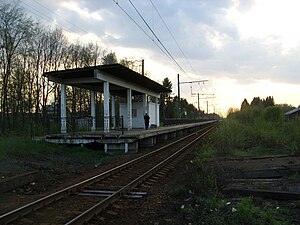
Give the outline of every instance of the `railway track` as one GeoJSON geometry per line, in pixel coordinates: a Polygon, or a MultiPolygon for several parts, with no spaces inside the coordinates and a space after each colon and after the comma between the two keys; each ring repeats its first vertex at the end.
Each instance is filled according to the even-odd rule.
{"type": "Polygon", "coordinates": [[[153,151],[100,174],[44,197],[38,200],[0,216],[0,224],[40,224],[44,223],[51,224],[84,224],[119,199],[125,196],[140,196],[144,194],[137,191],[137,187],[144,183],[154,175],[160,172],[179,156],[194,145],[200,139],[213,129],[215,125],[212,125],[173,142],[153,151]]]}

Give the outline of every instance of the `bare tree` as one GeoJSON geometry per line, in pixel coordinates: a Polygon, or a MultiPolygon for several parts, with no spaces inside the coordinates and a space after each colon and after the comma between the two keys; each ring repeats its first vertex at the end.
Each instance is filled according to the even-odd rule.
{"type": "MultiPolygon", "coordinates": [[[[63,34],[61,29],[54,29],[44,33],[41,39],[42,43],[42,60],[43,64],[41,68],[42,75],[44,72],[53,71],[59,70],[63,64],[63,55],[64,57],[63,51],[67,43],[67,39],[63,34]]],[[[56,84],[48,81],[48,79],[43,76],[40,76],[41,102],[41,108],[43,109],[42,114],[45,121],[47,115],[46,108],[49,101],[50,96],[56,88],[56,84]]]]}
{"type": "Polygon", "coordinates": [[[33,20],[24,14],[21,8],[15,3],[8,3],[2,0],[0,6],[0,45],[1,47],[0,51],[1,63],[2,61],[0,76],[2,85],[1,88],[1,108],[2,116],[1,114],[2,133],[4,133],[8,124],[10,111],[8,107],[8,89],[11,79],[13,65],[15,61],[16,57],[18,53],[18,49],[21,45],[24,40],[29,39],[32,34],[31,29],[33,26],[33,20]]]}
{"type": "MultiPolygon", "coordinates": [[[[59,85],[51,82],[42,75],[46,72],[62,69],[68,69],[91,66],[95,66],[102,63],[108,64],[117,63],[117,58],[115,52],[108,53],[96,44],[91,44],[83,45],[79,43],[73,44],[69,43],[61,29],[46,27],[39,23],[35,23],[30,17],[25,14],[20,6],[17,2],[11,2],[4,0],[0,0],[0,130],[3,134],[9,129],[15,129],[24,130],[23,128],[29,128],[27,118],[30,118],[30,128],[32,128],[33,121],[41,127],[44,127],[47,117],[46,107],[51,101],[55,101],[54,106],[58,105],[60,92],[59,85]]],[[[90,103],[90,91],[77,88],[73,88],[73,91],[69,88],[67,92],[69,99],[73,99],[73,105],[68,107],[75,112],[84,114],[89,111],[90,103]]]]}

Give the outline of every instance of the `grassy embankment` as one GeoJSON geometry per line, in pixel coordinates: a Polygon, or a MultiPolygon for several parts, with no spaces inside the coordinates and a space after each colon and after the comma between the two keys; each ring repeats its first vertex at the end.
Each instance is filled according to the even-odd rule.
{"type": "MultiPolygon", "coordinates": [[[[203,166],[207,160],[215,160],[233,157],[260,156],[291,155],[299,155],[300,151],[300,120],[285,121],[282,110],[278,107],[261,108],[257,107],[234,113],[223,122],[219,126],[205,141],[198,151],[193,170],[195,171],[192,177],[188,178],[185,187],[180,187],[185,190],[185,197],[191,197],[191,192],[194,199],[193,203],[183,209],[183,214],[190,220],[192,224],[227,225],[243,224],[252,225],[258,225],[269,224],[275,225],[294,224],[290,218],[291,213],[287,207],[278,207],[273,202],[255,198],[238,196],[238,201],[234,204],[220,192],[216,183],[216,176],[213,172],[209,173],[204,172],[203,166]]],[[[300,204],[299,201],[292,204],[300,204]]],[[[176,194],[176,189],[172,195],[176,194]]]]}
{"type": "Polygon", "coordinates": [[[24,138],[12,137],[10,138],[4,138],[0,139],[0,165],[2,169],[1,172],[1,177],[13,176],[14,175],[37,169],[43,169],[56,171],[60,170],[68,172],[72,172],[79,169],[86,170],[94,167],[100,164],[104,159],[104,155],[103,151],[93,150],[83,147],[69,147],[61,145],[56,145],[37,141],[33,141],[29,138],[24,138]]]}
{"type": "Polygon", "coordinates": [[[267,108],[250,108],[245,111],[240,111],[235,113],[225,120],[211,136],[209,141],[199,153],[202,156],[212,157],[221,156],[253,156],[286,154],[288,155],[300,153],[300,120],[285,121],[283,113],[279,107],[269,107],[267,108]]]}

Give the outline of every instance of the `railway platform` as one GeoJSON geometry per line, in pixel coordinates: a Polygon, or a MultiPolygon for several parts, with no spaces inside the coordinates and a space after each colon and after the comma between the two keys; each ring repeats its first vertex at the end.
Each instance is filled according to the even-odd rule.
{"type": "Polygon", "coordinates": [[[108,134],[101,131],[89,132],[79,132],[72,134],[67,133],[65,134],[56,134],[46,135],[43,139],[47,142],[58,144],[73,145],[81,145],[97,143],[103,146],[105,153],[110,154],[117,152],[122,152],[126,153],[131,152],[138,152],[139,148],[146,147],[150,147],[154,146],[158,143],[161,143],[169,139],[175,139],[185,135],[196,131],[204,127],[217,122],[216,120],[187,124],[176,125],[163,127],[151,127],[147,130],[143,129],[136,129],[120,131],[121,130],[111,130],[108,134]]]}

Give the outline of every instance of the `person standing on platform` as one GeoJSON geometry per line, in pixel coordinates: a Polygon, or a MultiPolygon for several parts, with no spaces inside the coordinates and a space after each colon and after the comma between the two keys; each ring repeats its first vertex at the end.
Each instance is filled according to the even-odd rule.
{"type": "Polygon", "coordinates": [[[146,131],[148,129],[149,125],[150,118],[148,114],[147,113],[144,115],[144,119],[146,131]]]}

